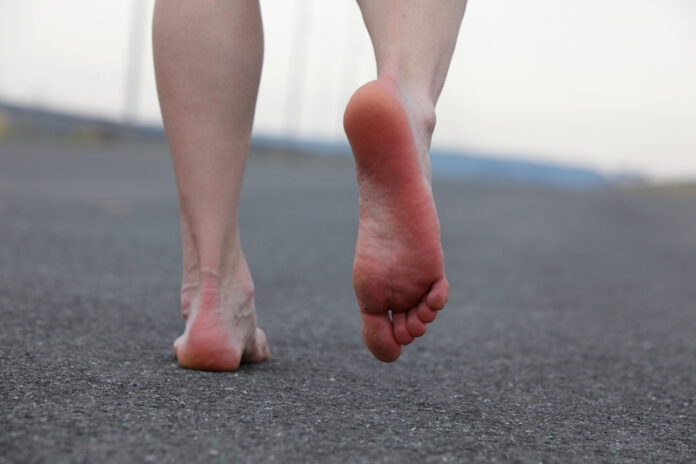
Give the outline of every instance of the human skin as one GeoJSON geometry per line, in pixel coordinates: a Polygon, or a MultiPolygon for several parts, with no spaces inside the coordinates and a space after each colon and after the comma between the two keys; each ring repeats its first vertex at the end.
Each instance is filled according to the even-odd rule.
{"type": "MultiPolygon", "coordinates": [[[[239,198],[252,127],[263,56],[263,33],[258,1],[224,2],[213,0],[157,0],[153,25],[153,43],[158,92],[175,171],[180,209],[183,265],[181,308],[187,327],[173,345],[178,361],[184,367],[212,370],[236,370],[242,362],[261,362],[270,356],[266,335],[256,325],[253,282],[241,246],[238,221],[239,198]]],[[[375,51],[378,79],[359,88],[350,101],[344,119],[347,135],[354,150],[360,196],[359,228],[353,279],[363,324],[363,337],[368,348],[382,362],[398,359],[402,347],[422,335],[446,302],[448,290],[439,233],[439,225],[431,190],[428,152],[435,123],[435,105],[442,90],[466,4],[465,0],[427,0],[362,0],[358,2],[375,51]]]]}

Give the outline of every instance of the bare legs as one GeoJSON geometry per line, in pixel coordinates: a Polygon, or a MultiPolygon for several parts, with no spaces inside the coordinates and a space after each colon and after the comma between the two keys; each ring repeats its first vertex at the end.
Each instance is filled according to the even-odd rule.
{"type": "Polygon", "coordinates": [[[154,54],[161,108],[173,158],[181,212],[183,259],[182,312],[187,321],[185,333],[174,344],[179,363],[186,367],[234,371],[242,361],[261,361],[269,355],[265,335],[256,326],[252,280],[241,248],[237,218],[240,191],[252,124],[261,69],[263,44],[261,19],[258,3],[250,0],[242,2],[160,0],[156,3],[153,30],[154,54]]]}
{"type": "MultiPolygon", "coordinates": [[[[262,60],[263,40],[259,7],[257,1],[227,2],[212,0],[157,0],[152,34],[158,90],[165,126],[171,148],[179,196],[183,254],[182,311],[187,327],[174,346],[179,363],[185,367],[216,370],[235,370],[241,362],[260,362],[270,355],[265,335],[256,325],[252,280],[241,248],[237,218],[240,191],[254,113],[262,60]]],[[[375,49],[379,78],[357,90],[345,113],[346,130],[355,154],[360,192],[360,223],[354,270],[354,285],[363,316],[363,337],[375,357],[388,362],[397,358],[403,346],[422,334],[446,302],[448,290],[439,235],[439,226],[430,188],[428,150],[435,121],[434,108],[444,82],[466,0],[439,0],[436,5],[426,0],[358,1],[375,49]]]]}
{"type": "Polygon", "coordinates": [[[399,357],[401,348],[426,332],[427,325],[446,304],[449,290],[444,271],[444,260],[440,242],[439,224],[431,190],[428,152],[435,123],[435,105],[444,83],[466,4],[466,0],[445,0],[434,3],[421,0],[358,0],[373,43],[379,77],[357,90],[345,110],[344,125],[355,157],[360,195],[360,216],[353,275],[353,284],[363,320],[363,339],[374,356],[383,361],[393,361],[399,357]]]}
{"type": "Polygon", "coordinates": [[[357,0],[373,44],[379,77],[388,74],[396,77],[400,85],[407,87],[414,93],[421,93],[433,103],[437,101],[443,86],[448,71],[466,4],[466,0],[439,0],[435,2],[424,0],[357,0]]]}

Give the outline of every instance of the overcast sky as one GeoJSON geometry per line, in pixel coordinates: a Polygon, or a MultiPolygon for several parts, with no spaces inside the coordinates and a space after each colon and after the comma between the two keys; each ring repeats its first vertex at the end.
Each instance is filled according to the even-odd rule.
{"type": "MultiPolygon", "coordinates": [[[[584,165],[608,171],[635,170],[660,179],[696,178],[696,2],[690,0],[586,0],[582,2],[551,0],[470,0],[447,84],[438,107],[438,127],[433,145],[497,155],[584,165]]],[[[160,122],[152,72],[149,32],[152,0],[94,2],[90,0],[0,0],[0,100],[119,119],[133,117],[142,122],[160,122]],[[140,71],[129,80],[130,70],[140,71]]],[[[341,140],[341,111],[354,88],[375,76],[370,44],[353,0],[262,0],[266,34],[266,56],[255,129],[259,134],[341,140]]]]}

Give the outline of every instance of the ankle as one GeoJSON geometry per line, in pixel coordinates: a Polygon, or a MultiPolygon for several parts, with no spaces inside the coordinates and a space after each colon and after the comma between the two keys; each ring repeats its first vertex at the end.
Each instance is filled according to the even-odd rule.
{"type": "Polygon", "coordinates": [[[240,268],[246,268],[246,264],[239,240],[237,238],[233,240],[231,245],[225,246],[221,249],[217,247],[204,249],[199,255],[193,272],[197,277],[197,281],[201,286],[218,287],[225,286],[237,279],[240,272],[240,268]]]}
{"type": "Polygon", "coordinates": [[[239,303],[250,301],[254,298],[254,284],[244,256],[240,253],[238,257],[228,266],[224,268],[218,268],[201,266],[199,273],[200,277],[200,286],[202,293],[217,294],[222,298],[226,300],[230,298],[235,300],[239,303]]]}
{"type": "Polygon", "coordinates": [[[435,101],[430,94],[426,87],[418,85],[407,78],[394,72],[384,72],[379,75],[378,80],[390,87],[395,91],[404,106],[408,115],[415,139],[416,144],[419,152],[427,159],[432,137],[436,124],[435,101]]]}
{"type": "Polygon", "coordinates": [[[413,82],[405,76],[394,72],[385,71],[379,74],[378,80],[388,83],[397,90],[406,106],[415,128],[420,132],[429,136],[433,133],[436,124],[435,101],[428,88],[413,82]]]}
{"type": "Polygon", "coordinates": [[[412,99],[414,106],[413,122],[417,130],[430,141],[436,125],[437,120],[434,102],[429,97],[422,95],[418,96],[414,96],[412,99]]]}

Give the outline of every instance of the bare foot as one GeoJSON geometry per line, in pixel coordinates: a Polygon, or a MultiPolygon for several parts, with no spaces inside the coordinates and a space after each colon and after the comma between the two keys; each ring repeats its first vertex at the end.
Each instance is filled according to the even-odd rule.
{"type": "Polygon", "coordinates": [[[253,283],[246,263],[242,257],[232,278],[224,281],[214,272],[204,270],[200,272],[200,282],[196,285],[189,284],[182,296],[186,295],[186,302],[182,299],[182,308],[186,323],[185,332],[174,342],[174,352],[180,365],[187,368],[218,371],[232,371],[237,369],[242,362],[261,362],[271,356],[264,331],[256,327],[256,317],[253,293],[253,283]]]}
{"type": "Polygon", "coordinates": [[[367,346],[377,359],[387,362],[397,360],[402,346],[425,334],[427,325],[435,319],[437,311],[445,306],[448,296],[448,285],[444,272],[444,260],[440,240],[439,223],[431,190],[428,151],[434,123],[433,107],[407,96],[392,78],[382,77],[357,90],[348,104],[344,117],[344,126],[355,157],[360,198],[359,209],[359,227],[353,273],[353,283],[363,322],[362,335],[367,346]]]}

